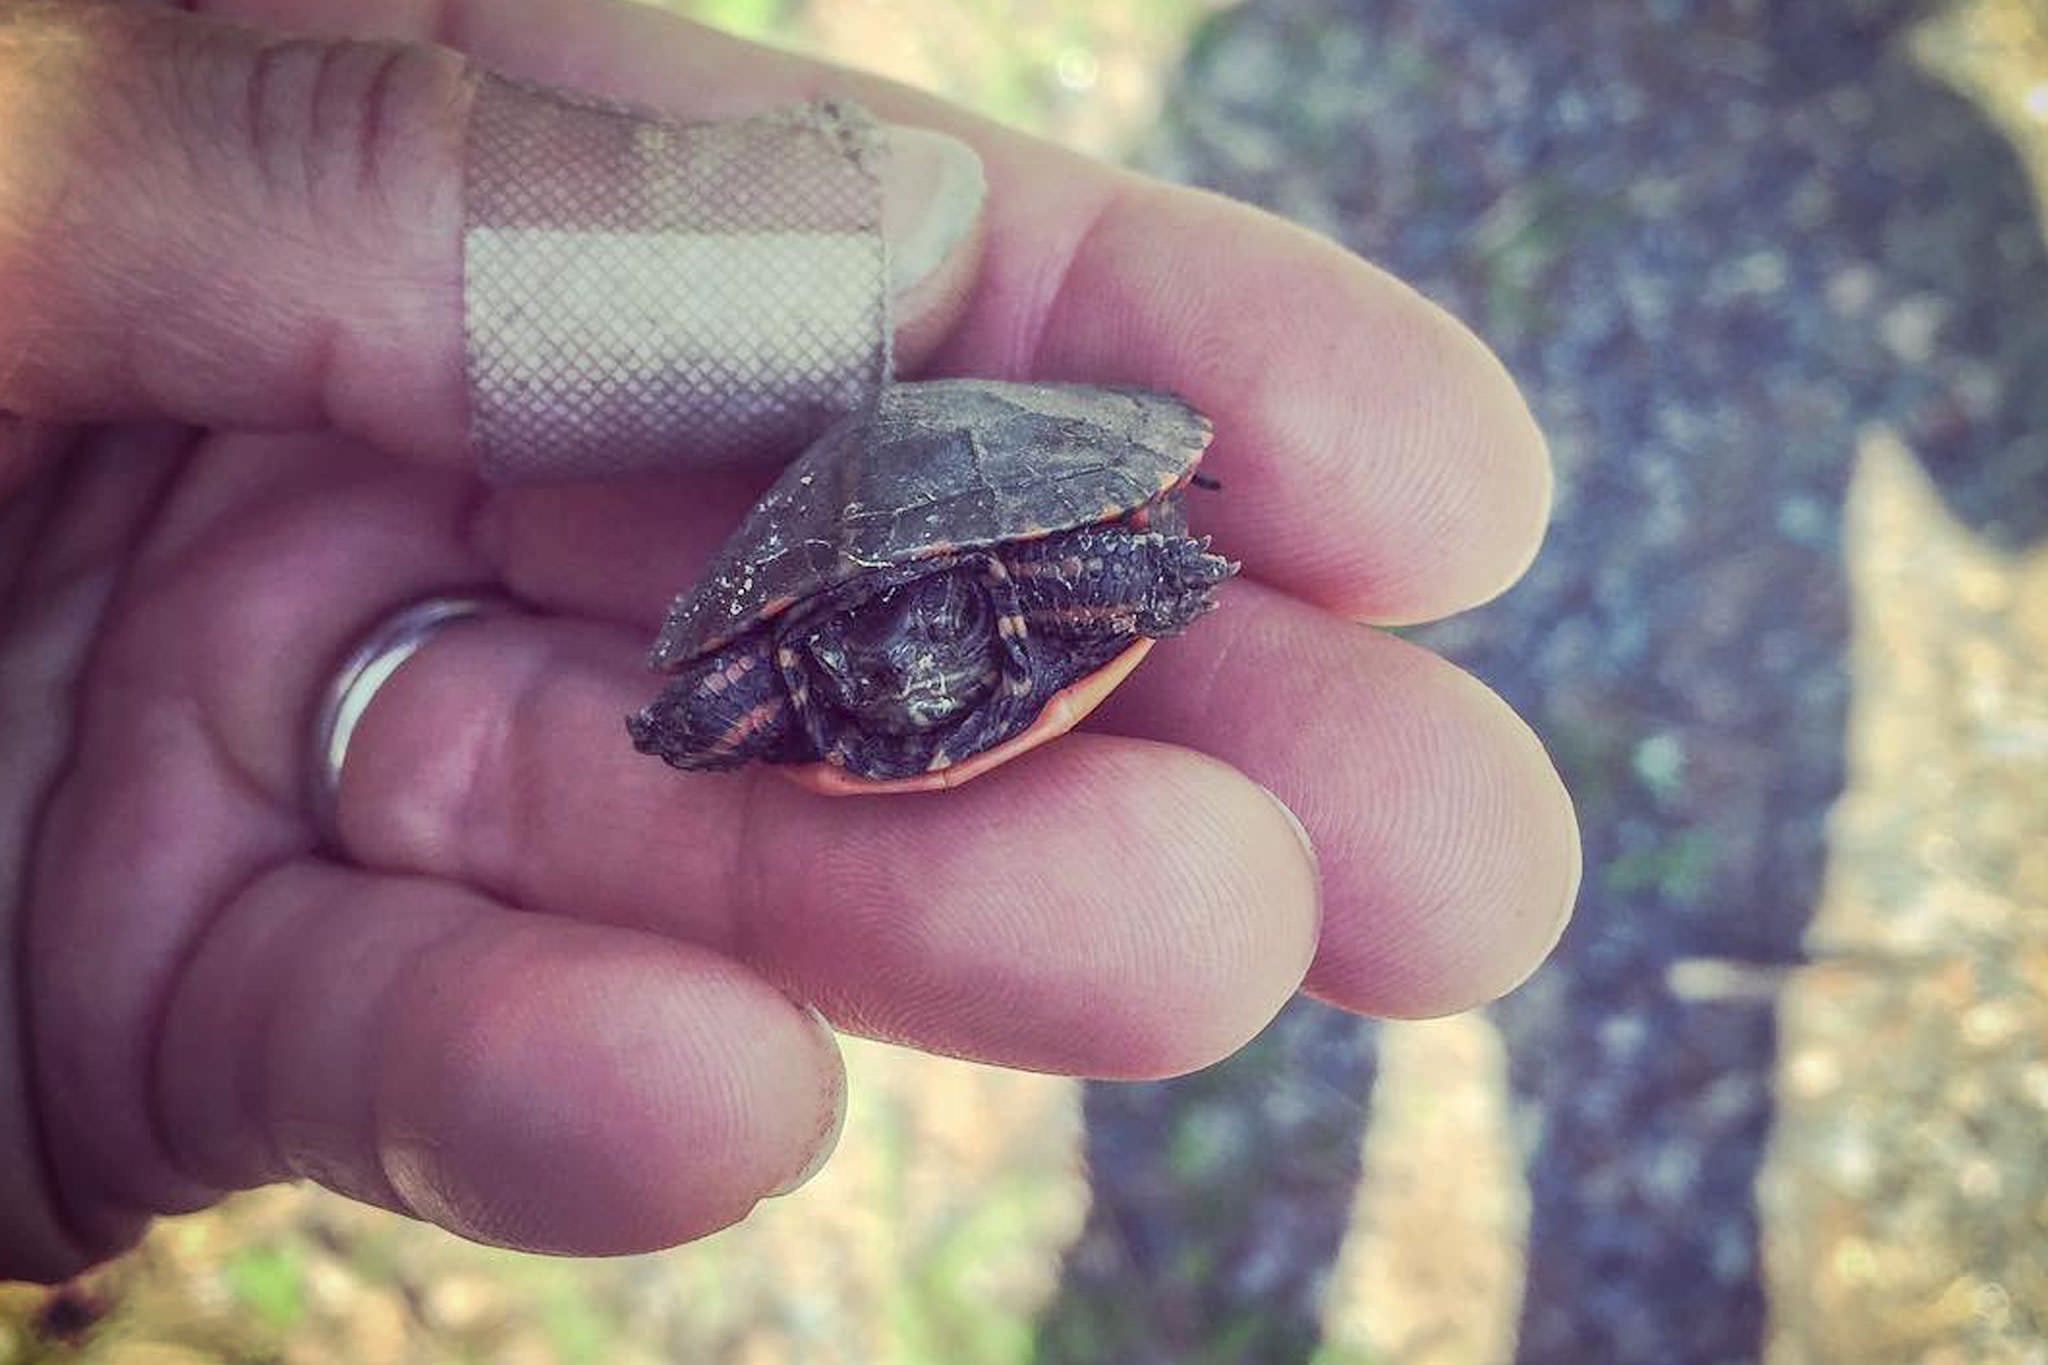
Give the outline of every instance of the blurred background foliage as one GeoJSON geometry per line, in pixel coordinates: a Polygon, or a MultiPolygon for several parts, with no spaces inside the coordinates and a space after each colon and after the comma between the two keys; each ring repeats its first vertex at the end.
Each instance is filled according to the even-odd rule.
{"type": "MultiPolygon", "coordinates": [[[[1364,1140],[1329,1162],[1349,1181],[1307,1191],[1347,1221],[1340,1250],[1304,1293],[1321,1321],[1317,1340],[1292,1356],[1272,1347],[1254,1300],[1179,1346],[1159,1347],[1151,1306],[1083,1232],[1106,1192],[1089,1187],[1081,1087],[848,1043],[854,1102],[839,1156],[813,1185],[702,1245],[661,1256],[582,1264],[480,1249],[302,1188],[256,1191],[205,1214],[163,1222],[138,1253],[58,1294],[0,1285],[0,1362],[197,1365],[207,1362],[658,1362],[1002,1365],[1062,1361],[1502,1362],[1515,1358],[1532,1210],[1501,1038],[1477,1017],[1382,1030],[1370,1083],[1334,1099],[1360,1111],[1364,1140]]],[[[1788,987],[1786,964],[1707,956],[1676,961],[1661,986],[1683,1000],[1772,1002],[1784,1032],[1779,1117],[1761,1187],[1772,1361],[2048,1362],[2048,1213],[2037,1134],[2048,1130],[2041,811],[2048,798],[2048,625],[2048,552],[1984,545],[1895,438],[1864,438],[1842,528],[1855,623],[1847,664],[1857,690],[1831,862],[1814,925],[1851,948],[1788,987]],[[1919,961],[1884,937],[1929,897],[1966,918],[1999,896],[2027,928],[1995,962],[1919,961]],[[1943,1116],[2020,1135],[2006,1158],[1941,1135],[1943,1116]],[[1988,768],[1955,760],[1957,726],[1985,736],[1988,768]],[[1924,871],[1968,863],[1984,847],[2002,861],[1947,882],[1924,871]],[[1899,1104],[1922,1110],[1926,1125],[1891,1118],[1899,1104]]],[[[1237,99],[1285,105],[1288,70],[1237,67],[1221,0],[678,0],[671,6],[725,30],[891,76],[1093,154],[1122,160],[1151,139],[1187,71],[1237,99]]],[[[1904,44],[1918,68],[1965,97],[2008,142],[2048,208],[2048,0],[1961,0],[1929,9],[1904,44]]],[[[1262,1215],[1244,1196],[1257,1132],[1226,1118],[1235,1077],[1268,1109],[1285,1109],[1288,1093],[1256,1081],[1284,1044],[1269,1038],[1207,1082],[1211,1102],[1159,1108],[1143,1195],[1186,1202],[1214,1236],[1180,1245],[1162,1274],[1194,1283],[1214,1274],[1218,1227],[1262,1215]]],[[[1474,323],[1513,337],[1557,325],[1545,281],[1600,225],[1562,180],[1532,180],[1470,227],[1483,278],[1474,323]]],[[[1714,761],[1677,730],[1634,736],[1605,712],[1538,717],[1589,821],[1621,820],[1632,800],[1676,804],[1714,761]]],[[[1592,895],[1697,908],[1741,848],[1707,822],[1665,828],[1588,868],[1592,895]]],[[[1323,228],[1309,163],[1276,169],[1267,199],[1323,228]]],[[[1812,0],[1804,23],[1852,26],[1884,0],[1812,0]]],[[[1302,108],[1293,146],[1351,135],[1343,113],[1302,108]]],[[[1210,131],[1247,165],[1268,152],[1254,132],[1210,131]]],[[[1910,307],[1884,320],[1906,352],[1919,334],[1910,307]]],[[[1357,39],[1335,27],[1301,40],[1327,50],[1357,39]]],[[[1426,99],[1433,73],[1418,55],[1410,94],[1426,99]]],[[[1779,528],[1798,534],[1811,514],[1779,508],[1779,528]]]]}
{"type": "Polygon", "coordinates": [[[1206,18],[1227,8],[1226,0],[969,0],[954,4],[872,0],[677,0],[670,6],[723,30],[901,80],[1008,124],[1116,160],[1156,117],[1169,76],[1206,18]]]}

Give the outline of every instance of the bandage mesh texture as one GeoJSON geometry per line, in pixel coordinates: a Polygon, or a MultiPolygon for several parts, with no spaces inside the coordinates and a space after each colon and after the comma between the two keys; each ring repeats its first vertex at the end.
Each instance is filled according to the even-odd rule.
{"type": "Polygon", "coordinates": [[[483,473],[495,482],[594,477],[631,471],[786,460],[832,420],[867,401],[888,377],[890,331],[878,168],[886,151],[881,127],[852,105],[817,104],[736,122],[680,124],[495,78],[484,78],[475,99],[466,196],[464,303],[473,436],[483,473]]]}

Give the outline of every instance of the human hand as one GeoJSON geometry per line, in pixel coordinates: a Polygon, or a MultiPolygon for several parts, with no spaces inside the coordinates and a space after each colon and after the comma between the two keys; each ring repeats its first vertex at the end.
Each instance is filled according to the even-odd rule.
{"type": "Polygon", "coordinates": [[[1099,1077],[1163,1076],[1218,1060],[1252,1036],[1296,989],[1370,1014],[1433,1015],[1486,1001],[1522,979],[1560,932],[1579,871],[1570,806],[1534,737],[1480,684],[1404,641],[1355,625],[1422,620],[1484,601],[1528,563],[1545,519],[1549,479],[1541,441],[1503,371],[1461,327],[1385,275],[1261,213],[1094,165],[890,86],[762,51],[648,10],[594,3],[225,0],[199,7],[250,25],[453,46],[492,69],[708,118],[843,90],[894,122],[949,130],[978,148],[989,176],[983,228],[900,303],[905,369],[1145,383],[1182,392],[1217,420],[1209,469],[1227,488],[1193,512],[1246,572],[1196,631],[1159,649],[1082,732],[951,794],[831,801],[764,774],[681,776],[630,752],[618,721],[649,694],[640,653],[668,595],[703,562],[764,480],[725,474],[504,492],[475,479],[468,445],[460,296],[461,142],[472,72],[447,49],[265,41],[155,6],[0,6],[0,409],[0,660],[0,931],[0,1274],[55,1279],[128,1244],[152,1214],[203,1206],[227,1190],[299,1175],[489,1242],[587,1254],[654,1248],[708,1233],[809,1172],[829,1148],[844,1098],[837,1051],[799,1001],[843,1029],[1000,1064],[1099,1077]],[[302,799],[307,711],[348,640],[405,600],[479,583],[502,586],[532,611],[443,631],[382,689],[354,739],[328,855],[302,799]]]}

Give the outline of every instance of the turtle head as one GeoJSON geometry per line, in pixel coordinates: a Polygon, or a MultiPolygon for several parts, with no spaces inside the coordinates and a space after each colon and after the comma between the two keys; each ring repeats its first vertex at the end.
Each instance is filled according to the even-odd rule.
{"type": "Polygon", "coordinates": [[[922,733],[953,722],[991,693],[1001,675],[994,661],[996,618],[985,591],[972,574],[943,570],[883,590],[852,608],[825,618],[803,636],[803,648],[814,668],[813,677],[832,705],[863,730],[894,735],[922,733]]]}

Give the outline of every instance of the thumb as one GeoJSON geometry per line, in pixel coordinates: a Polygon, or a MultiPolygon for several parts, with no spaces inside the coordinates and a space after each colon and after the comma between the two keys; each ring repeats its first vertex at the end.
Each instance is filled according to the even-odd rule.
{"type": "MultiPolygon", "coordinates": [[[[479,74],[456,53],[430,46],[278,38],[146,5],[29,2],[0,8],[0,288],[0,409],[45,423],[156,415],[214,427],[336,428],[390,450],[455,465],[470,460],[463,307],[464,176],[479,74]]],[[[980,167],[966,145],[933,132],[897,129],[882,170],[883,232],[892,256],[898,355],[907,369],[938,342],[964,305],[979,247],[980,167]]],[[[675,112],[732,105],[731,90],[681,90],[675,112]]]]}

